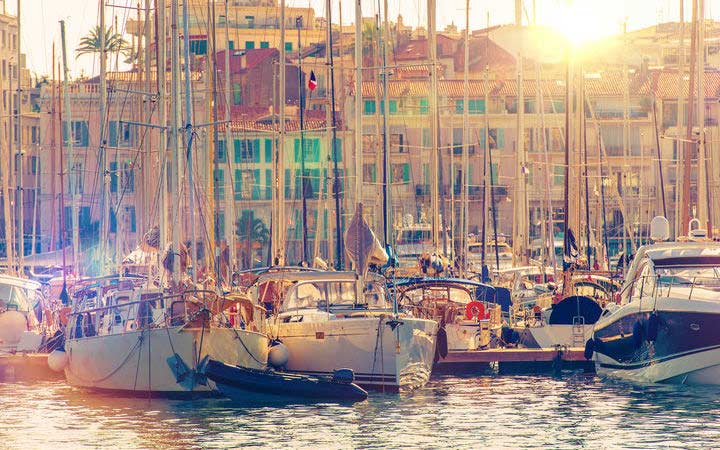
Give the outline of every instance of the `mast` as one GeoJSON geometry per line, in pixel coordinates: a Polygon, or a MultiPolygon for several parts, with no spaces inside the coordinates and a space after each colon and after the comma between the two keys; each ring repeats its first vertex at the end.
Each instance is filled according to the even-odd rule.
{"type": "Polygon", "coordinates": [[[692,168],[692,161],[694,145],[694,140],[692,135],[694,107],[696,58],[697,52],[697,15],[698,13],[697,2],[693,0],[692,5],[691,47],[690,64],[690,69],[687,114],[688,117],[687,122],[685,140],[685,152],[683,156],[683,195],[681,227],[684,235],[688,235],[689,231],[690,210],[691,206],[690,191],[690,180],[692,168]]]}
{"type": "Polygon", "coordinates": [[[280,49],[279,100],[280,124],[276,164],[277,166],[276,177],[276,197],[278,203],[275,208],[276,216],[272,227],[276,234],[272,244],[275,244],[273,265],[283,265],[285,257],[285,198],[285,171],[284,164],[285,118],[286,88],[285,82],[286,73],[285,22],[285,0],[280,0],[280,22],[281,26],[280,35],[280,49]]]}
{"type": "Polygon", "coordinates": [[[587,121],[585,111],[585,101],[584,71],[581,65],[581,79],[580,83],[581,95],[581,115],[583,147],[583,166],[585,202],[585,215],[586,225],[585,229],[586,235],[586,253],[588,268],[588,270],[592,268],[591,259],[592,254],[591,241],[590,211],[589,196],[588,161],[587,136],[587,121]]]}
{"type": "MultiPolygon", "coordinates": [[[[513,228],[513,256],[515,264],[526,261],[525,255],[527,235],[526,231],[527,225],[526,214],[527,216],[525,176],[526,161],[524,131],[524,85],[523,62],[523,47],[521,39],[517,60],[517,117],[516,150],[517,158],[515,178],[514,213],[513,228]]],[[[519,32],[522,30],[522,0],[515,0],[515,24],[519,32]]]]}
{"type": "Polygon", "coordinates": [[[185,127],[187,151],[186,154],[186,169],[188,178],[189,212],[191,219],[191,259],[193,266],[192,277],[193,281],[193,285],[197,285],[197,274],[198,270],[196,232],[195,189],[193,177],[192,146],[194,132],[192,122],[193,113],[192,108],[192,98],[190,74],[190,59],[189,36],[188,13],[187,1],[183,1],[183,29],[184,51],[185,101],[185,112],[186,122],[185,127]]]}
{"type": "Polygon", "coordinates": [[[179,107],[179,39],[177,19],[178,15],[178,0],[171,0],[171,7],[171,111],[170,142],[172,157],[171,191],[173,196],[171,203],[173,208],[171,221],[172,225],[172,252],[177,256],[173,256],[173,280],[176,284],[180,279],[179,268],[180,240],[180,229],[182,225],[179,219],[179,207],[181,187],[180,176],[180,150],[178,137],[179,133],[180,114],[179,107]]]}
{"type": "Polygon", "coordinates": [[[302,257],[304,262],[308,263],[308,239],[306,185],[307,181],[305,163],[304,117],[305,101],[303,80],[301,40],[302,16],[297,16],[295,22],[297,30],[298,58],[298,78],[299,110],[300,144],[300,152],[301,174],[300,172],[302,219],[302,257]]]}
{"type": "Polygon", "coordinates": [[[363,198],[362,191],[364,172],[363,168],[362,139],[362,107],[363,103],[362,86],[362,9],[361,0],[355,0],[355,95],[354,100],[355,125],[354,138],[356,175],[355,186],[356,203],[362,202],[363,198]]]}
{"type": "Polygon", "coordinates": [[[653,115],[653,123],[654,133],[656,144],[656,149],[658,161],[658,171],[660,184],[661,200],[662,209],[663,213],[663,217],[668,218],[667,212],[666,199],[664,180],[663,169],[660,145],[658,125],[657,118],[657,110],[656,99],[657,98],[653,97],[652,109],[653,115]]]}
{"type": "MultiPolygon", "coordinates": [[[[52,68],[51,93],[51,118],[50,127],[51,139],[50,146],[52,150],[51,165],[51,185],[52,199],[51,203],[52,207],[51,213],[50,236],[49,251],[55,251],[55,219],[54,215],[57,211],[56,198],[56,160],[55,156],[58,152],[56,146],[56,126],[55,122],[56,118],[56,97],[55,56],[55,44],[53,41],[52,48],[52,55],[51,64],[52,68]]],[[[0,108],[0,116],[3,111],[0,108]]],[[[3,89],[0,85],[0,91],[3,89]]]]}
{"type": "Polygon", "coordinates": [[[208,146],[208,160],[212,162],[212,169],[207,170],[209,183],[208,192],[212,193],[212,204],[208,215],[212,221],[212,231],[208,237],[208,249],[205,253],[209,260],[212,250],[212,266],[215,272],[216,286],[220,287],[222,283],[223,275],[220,271],[220,247],[215,239],[220,240],[219,225],[219,208],[220,204],[218,180],[219,162],[217,155],[217,148],[219,136],[218,125],[217,86],[217,64],[216,57],[217,53],[216,36],[216,16],[215,1],[212,4],[208,3],[208,15],[210,18],[210,36],[211,57],[207,59],[211,68],[212,100],[211,105],[212,123],[212,142],[207,142],[208,146]]]}
{"type": "Polygon", "coordinates": [[[389,130],[389,126],[388,122],[389,112],[388,73],[387,65],[388,57],[389,32],[388,11],[388,1],[384,0],[383,17],[384,24],[383,29],[383,33],[379,33],[382,44],[382,62],[383,106],[383,151],[382,155],[383,167],[383,181],[382,185],[383,201],[383,231],[385,248],[392,245],[391,225],[392,223],[392,208],[389,152],[389,140],[387,134],[389,130]]]}
{"type": "MultiPolygon", "coordinates": [[[[335,203],[335,207],[336,255],[336,269],[339,270],[343,268],[344,255],[341,222],[340,183],[339,184],[338,151],[337,130],[335,112],[335,93],[334,72],[333,49],[333,43],[331,15],[331,1],[327,0],[326,8],[327,12],[328,36],[328,46],[329,50],[326,53],[329,70],[331,101],[330,105],[331,113],[332,141],[332,156],[334,177],[333,178],[333,191],[335,203]]],[[[340,34],[342,37],[342,17],[340,17],[340,34]]],[[[360,181],[362,183],[362,166],[358,166],[361,174],[360,181]]],[[[360,92],[360,98],[362,97],[360,92]]]]}
{"type": "Polygon", "coordinates": [[[436,36],[436,9],[435,0],[428,0],[427,22],[428,24],[428,44],[430,64],[430,91],[429,106],[431,121],[430,125],[431,149],[431,159],[430,163],[431,173],[431,200],[432,222],[432,243],[434,251],[439,254],[439,235],[440,231],[439,202],[439,182],[438,178],[439,160],[438,137],[438,126],[437,73],[436,36]]]}
{"type": "MultiPolygon", "coordinates": [[[[469,162],[469,144],[470,140],[469,131],[469,54],[469,14],[470,0],[465,0],[465,23],[464,46],[463,100],[463,142],[461,188],[462,188],[461,231],[460,269],[462,274],[465,274],[467,270],[468,242],[469,227],[468,223],[469,201],[469,179],[468,174],[470,165],[469,162]]],[[[484,103],[484,109],[487,109],[488,105],[484,103]]]]}
{"type": "Polygon", "coordinates": [[[101,178],[101,214],[99,232],[100,256],[100,269],[104,271],[106,264],[107,245],[109,214],[108,182],[110,178],[109,175],[106,147],[105,130],[107,111],[107,95],[106,66],[107,62],[106,53],[105,10],[105,0],[98,0],[100,31],[100,69],[99,116],[100,120],[99,135],[99,160],[98,164],[103,175],[101,178]]]}
{"type": "Polygon", "coordinates": [[[68,156],[68,164],[67,171],[70,178],[69,183],[69,187],[71,199],[71,219],[73,250],[73,270],[76,277],[79,276],[79,267],[78,262],[79,252],[78,199],[76,193],[76,176],[74,164],[73,145],[73,138],[71,126],[71,113],[70,109],[68,84],[69,70],[67,65],[67,61],[65,37],[65,23],[63,19],[60,21],[61,31],[61,37],[63,68],[63,86],[64,106],[66,117],[63,123],[65,128],[65,134],[67,138],[66,145],[68,156]]]}
{"type": "MultiPolygon", "coordinates": [[[[563,255],[565,256],[569,254],[568,230],[569,222],[569,146],[569,135],[570,93],[570,60],[569,41],[566,48],[566,66],[565,89],[565,123],[564,132],[565,136],[564,147],[564,209],[564,236],[563,255]]],[[[563,273],[567,272],[566,267],[565,258],[564,256],[563,273]]]]}
{"type": "MultiPolygon", "coordinates": [[[[231,83],[230,55],[229,42],[229,17],[228,6],[229,0],[225,0],[224,4],[225,24],[225,46],[224,61],[225,73],[224,84],[225,124],[224,128],[225,146],[225,153],[229,174],[225,177],[226,189],[226,197],[225,203],[228,215],[225,221],[225,235],[227,243],[229,247],[229,269],[231,273],[231,279],[235,266],[236,258],[235,233],[234,234],[236,216],[234,192],[234,186],[231,185],[232,176],[232,170],[229,153],[231,138],[230,132],[231,112],[229,99],[231,83]]],[[[273,79],[273,88],[276,85],[273,79]]]]}
{"type": "MultiPolygon", "coordinates": [[[[167,141],[168,137],[166,93],[166,54],[166,0],[155,0],[157,24],[156,36],[157,48],[156,64],[157,78],[157,94],[159,122],[160,124],[158,160],[161,177],[159,181],[160,185],[159,207],[160,211],[159,217],[160,245],[160,250],[163,251],[167,243],[168,237],[167,229],[169,225],[167,197],[168,187],[167,141]]],[[[177,251],[177,247],[173,243],[173,251],[177,251]]]]}
{"type": "MultiPolygon", "coordinates": [[[[12,272],[14,269],[13,232],[14,234],[11,210],[10,178],[11,172],[10,164],[12,149],[12,141],[6,138],[5,126],[2,120],[0,123],[0,150],[2,150],[2,156],[0,160],[2,176],[2,188],[4,223],[4,231],[7,265],[8,269],[12,272]],[[7,155],[6,153],[5,141],[7,144],[7,155]]],[[[0,102],[0,117],[5,117],[4,103],[0,102]]],[[[0,91],[2,91],[2,77],[0,77],[0,91]]],[[[12,129],[8,127],[8,132],[12,129]]]]}
{"type": "Polygon", "coordinates": [[[702,187],[697,190],[705,194],[705,204],[707,236],[711,239],[713,238],[713,211],[712,190],[710,180],[711,167],[715,163],[706,142],[705,125],[705,69],[706,57],[704,41],[705,41],[705,0],[699,0],[699,6],[700,22],[699,33],[700,65],[698,70],[699,74],[699,95],[700,99],[699,110],[700,117],[699,121],[700,135],[700,157],[704,158],[703,168],[704,182],[702,187]]]}
{"type": "Polygon", "coordinates": [[[682,234],[683,227],[681,224],[681,214],[680,207],[690,200],[683,198],[684,192],[683,187],[683,179],[684,173],[681,169],[681,162],[684,158],[685,146],[681,139],[681,130],[684,124],[685,112],[685,79],[683,69],[685,62],[685,35],[684,12],[684,0],[680,0],[679,5],[680,33],[678,53],[679,54],[678,69],[678,90],[677,113],[676,132],[675,145],[677,149],[676,155],[675,168],[676,177],[675,186],[675,207],[674,228],[676,237],[682,234]]]}
{"type": "Polygon", "coordinates": [[[23,162],[22,139],[23,135],[22,124],[22,95],[21,54],[21,1],[17,0],[17,53],[16,57],[17,87],[17,103],[15,107],[15,112],[17,115],[16,125],[17,129],[17,134],[16,138],[17,142],[17,182],[16,219],[18,223],[18,264],[20,273],[24,272],[24,255],[25,251],[24,232],[24,201],[23,176],[23,162]]]}
{"type": "MultiPolygon", "coordinates": [[[[65,185],[64,176],[65,170],[62,146],[59,152],[60,180],[60,206],[59,210],[60,230],[60,237],[62,253],[62,264],[63,286],[66,287],[67,271],[66,246],[65,243],[66,238],[65,215],[65,185]]],[[[58,104],[59,112],[58,116],[61,126],[63,126],[63,105],[58,98],[58,104]]],[[[58,77],[60,73],[60,63],[57,63],[58,77]]],[[[65,88],[62,93],[64,97],[65,88]]],[[[66,85],[64,81],[62,85],[66,85]]]]}

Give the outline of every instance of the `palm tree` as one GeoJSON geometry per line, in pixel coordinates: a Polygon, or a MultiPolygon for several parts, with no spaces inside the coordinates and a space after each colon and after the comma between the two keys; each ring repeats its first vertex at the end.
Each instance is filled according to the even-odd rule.
{"type": "MultiPolygon", "coordinates": [[[[76,49],[76,58],[86,54],[100,53],[101,47],[100,26],[95,26],[80,41],[80,45],[76,49]]],[[[120,33],[113,33],[111,28],[105,29],[105,48],[106,52],[119,52],[127,57],[131,50],[130,46],[120,33]]]]}
{"type": "Polygon", "coordinates": [[[243,267],[248,268],[252,267],[253,263],[252,259],[254,247],[264,248],[265,244],[269,242],[270,234],[268,229],[264,222],[259,218],[255,218],[249,214],[244,214],[237,220],[235,233],[239,240],[245,244],[241,250],[243,257],[243,267]],[[256,243],[258,245],[252,245],[256,243]]]}

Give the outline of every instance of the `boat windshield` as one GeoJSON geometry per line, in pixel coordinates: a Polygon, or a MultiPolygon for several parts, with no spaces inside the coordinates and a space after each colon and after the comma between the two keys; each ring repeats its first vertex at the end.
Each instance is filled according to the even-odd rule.
{"type": "Polygon", "coordinates": [[[356,298],[356,281],[344,281],[330,280],[328,281],[313,281],[299,282],[290,289],[279,312],[285,312],[300,309],[317,309],[326,311],[345,309],[388,309],[389,307],[384,291],[381,286],[376,283],[366,283],[361,293],[360,299],[356,298]]]}
{"type": "Polygon", "coordinates": [[[15,309],[26,312],[29,311],[30,306],[27,299],[19,288],[6,284],[0,284],[0,310],[11,309],[15,309]]]}
{"type": "Polygon", "coordinates": [[[720,267],[669,267],[665,268],[656,268],[657,286],[685,286],[704,287],[716,289],[720,288],[720,267]]]}
{"type": "Polygon", "coordinates": [[[402,295],[401,303],[409,302],[415,305],[427,302],[446,302],[448,301],[465,305],[474,299],[468,290],[456,287],[438,286],[432,287],[425,287],[410,289],[406,290],[402,295]]]}

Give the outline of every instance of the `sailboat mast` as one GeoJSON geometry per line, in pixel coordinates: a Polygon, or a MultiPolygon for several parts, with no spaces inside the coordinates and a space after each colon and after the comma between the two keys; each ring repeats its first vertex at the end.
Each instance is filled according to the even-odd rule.
{"type": "Polygon", "coordinates": [[[276,235],[272,242],[274,246],[273,252],[274,258],[273,265],[277,264],[284,265],[285,253],[285,203],[284,199],[285,193],[285,172],[284,163],[285,119],[286,89],[285,81],[286,75],[286,58],[285,35],[286,24],[285,21],[285,0],[280,0],[280,36],[279,95],[279,104],[280,122],[279,129],[278,148],[276,152],[277,177],[276,182],[276,193],[277,204],[275,209],[276,215],[272,225],[273,231],[275,231],[276,235]]]}
{"type": "Polygon", "coordinates": [[[388,136],[389,126],[388,122],[389,112],[388,71],[387,65],[388,59],[389,32],[388,9],[388,1],[384,0],[383,15],[383,33],[380,34],[382,43],[382,72],[383,94],[383,160],[383,181],[382,185],[383,195],[383,228],[385,240],[384,244],[386,248],[392,244],[391,226],[392,222],[391,175],[389,157],[389,141],[388,136]]]}
{"type": "Polygon", "coordinates": [[[180,169],[179,127],[180,120],[179,101],[179,37],[177,20],[178,16],[178,0],[171,0],[171,101],[170,147],[172,152],[171,187],[174,196],[171,202],[173,209],[171,223],[176,225],[172,227],[173,280],[177,284],[180,279],[179,271],[180,267],[179,261],[180,249],[180,232],[181,224],[179,214],[179,205],[181,197],[180,169]]]}
{"type": "Polygon", "coordinates": [[[17,116],[16,124],[17,134],[16,138],[17,142],[17,182],[16,219],[18,223],[18,262],[20,274],[24,269],[24,255],[25,251],[24,230],[24,200],[23,177],[23,162],[22,139],[23,135],[22,122],[22,88],[21,63],[22,59],[21,50],[21,1],[17,0],[17,48],[16,63],[17,85],[17,101],[15,109],[17,116]]]}
{"type": "Polygon", "coordinates": [[[430,163],[431,173],[431,201],[432,223],[432,243],[434,251],[439,254],[440,249],[439,242],[440,225],[439,208],[439,182],[438,178],[439,174],[438,123],[437,76],[436,21],[436,9],[435,0],[428,0],[427,6],[428,40],[428,45],[430,64],[430,88],[429,103],[430,119],[431,159],[430,163]]]}
{"type": "Polygon", "coordinates": [[[305,100],[303,80],[302,63],[301,30],[303,23],[303,16],[297,16],[295,22],[297,30],[298,62],[298,84],[299,106],[300,150],[300,160],[301,168],[300,172],[302,227],[302,260],[307,263],[308,261],[308,238],[306,185],[307,181],[305,163],[304,117],[305,100]]]}
{"type": "MultiPolygon", "coordinates": [[[[166,93],[166,21],[165,0],[155,0],[157,24],[156,35],[157,50],[156,59],[157,95],[159,122],[161,126],[159,136],[158,171],[161,175],[160,184],[159,207],[160,213],[159,215],[160,247],[161,252],[165,247],[167,242],[167,227],[169,226],[167,202],[168,183],[167,144],[167,116],[166,93]]],[[[173,247],[173,251],[177,251],[177,247],[173,247]]]]}
{"type": "Polygon", "coordinates": [[[693,0],[692,5],[691,44],[690,66],[689,87],[688,92],[687,115],[688,116],[687,123],[685,141],[685,149],[683,165],[683,196],[684,202],[681,206],[682,208],[681,225],[684,235],[688,235],[689,231],[690,209],[691,205],[690,192],[690,180],[692,168],[692,161],[694,142],[692,134],[694,114],[695,78],[697,46],[697,17],[698,13],[697,2],[693,0]]]}
{"type": "Polygon", "coordinates": [[[74,164],[73,145],[73,135],[71,127],[71,114],[69,100],[69,93],[68,84],[69,70],[67,64],[67,60],[65,36],[65,21],[60,20],[63,69],[63,88],[64,106],[66,117],[64,122],[66,141],[66,145],[68,156],[68,163],[67,172],[70,178],[69,183],[69,187],[71,199],[71,219],[73,250],[73,270],[76,277],[79,276],[79,267],[78,263],[79,249],[78,205],[76,191],[76,176],[74,164]]]}
{"type": "Polygon", "coordinates": [[[109,176],[105,135],[105,128],[107,112],[107,80],[106,71],[107,59],[106,50],[107,44],[106,40],[105,7],[105,0],[98,0],[100,31],[99,35],[100,45],[100,50],[99,57],[100,61],[99,108],[99,117],[100,121],[99,134],[99,160],[98,164],[102,171],[101,184],[101,212],[99,232],[100,258],[100,270],[104,271],[106,267],[107,244],[109,215],[108,186],[105,180],[109,181],[109,176]]]}
{"type": "MultiPolygon", "coordinates": [[[[335,241],[336,247],[336,269],[342,269],[344,257],[341,220],[342,213],[340,199],[340,176],[338,164],[339,151],[338,146],[336,121],[335,112],[335,92],[333,51],[332,18],[331,0],[327,0],[326,8],[327,12],[328,40],[327,62],[329,67],[330,89],[331,100],[330,105],[332,138],[332,142],[333,180],[333,191],[335,203],[335,225],[336,237],[335,241]]],[[[340,31],[342,35],[342,17],[340,17],[340,31]]],[[[360,181],[362,183],[362,164],[359,168],[361,174],[360,181]]],[[[361,93],[358,93],[355,98],[362,98],[361,93]]],[[[360,15],[357,20],[360,20],[360,15]]]]}
{"type": "Polygon", "coordinates": [[[185,91],[184,93],[186,122],[185,126],[187,150],[186,155],[186,167],[188,178],[189,212],[191,219],[191,259],[193,266],[192,277],[193,281],[193,285],[197,285],[197,274],[198,270],[197,251],[196,233],[195,189],[193,176],[192,145],[194,134],[192,122],[192,98],[190,74],[190,59],[189,36],[188,13],[187,1],[183,1],[183,28],[185,91]]]}
{"type": "MultiPolygon", "coordinates": [[[[521,38],[517,59],[517,119],[516,150],[517,158],[515,178],[515,183],[513,233],[513,258],[515,264],[524,262],[527,236],[526,231],[528,225],[526,217],[527,213],[525,175],[526,161],[524,131],[524,85],[523,62],[523,46],[521,38]]],[[[515,21],[518,32],[522,32],[522,0],[515,0],[515,21]]]]}
{"type": "MultiPolygon", "coordinates": [[[[570,252],[568,238],[568,233],[569,219],[568,215],[569,209],[569,125],[570,121],[569,117],[570,111],[570,60],[569,41],[566,48],[566,66],[565,89],[565,123],[564,132],[565,136],[564,145],[564,193],[563,197],[564,205],[563,209],[564,213],[564,236],[563,255],[567,256],[570,252]]],[[[566,265],[564,262],[563,267],[565,272],[566,265]]]]}
{"type": "MultiPolygon", "coordinates": [[[[2,149],[2,156],[0,159],[2,179],[3,213],[4,231],[7,266],[10,271],[14,270],[13,224],[11,210],[10,177],[11,171],[10,162],[11,160],[10,155],[12,152],[12,141],[5,136],[6,130],[10,131],[10,127],[6,127],[0,121],[0,149],[2,149]],[[7,141],[7,147],[4,145],[7,141]],[[7,148],[7,155],[5,152],[7,148]]],[[[4,104],[0,101],[0,117],[5,117],[4,104]]],[[[0,77],[0,92],[2,89],[2,77],[0,77]]]]}
{"type": "Polygon", "coordinates": [[[363,199],[362,191],[364,172],[363,168],[362,129],[362,107],[363,103],[362,84],[362,52],[363,48],[362,31],[362,11],[361,0],[355,0],[355,91],[354,104],[355,123],[354,138],[356,175],[355,186],[356,203],[361,203],[363,199]]]}
{"type": "Polygon", "coordinates": [[[236,218],[235,203],[233,187],[230,183],[232,171],[231,171],[229,151],[231,139],[230,131],[231,117],[231,112],[229,99],[231,83],[230,55],[229,42],[229,17],[228,6],[229,0],[225,0],[224,4],[225,24],[224,28],[225,32],[225,44],[224,65],[225,69],[224,78],[224,84],[225,124],[224,129],[226,161],[228,161],[228,175],[225,179],[226,185],[226,204],[227,216],[225,222],[225,234],[227,243],[229,247],[229,263],[231,274],[235,268],[236,256],[235,235],[234,231],[236,218]]]}
{"type": "MultiPolygon", "coordinates": [[[[470,33],[469,26],[469,12],[470,0],[466,0],[465,5],[465,23],[464,46],[463,98],[463,142],[461,187],[462,191],[461,210],[460,263],[461,261],[460,269],[463,275],[467,270],[468,244],[469,227],[468,223],[469,201],[469,144],[470,140],[469,131],[469,54],[469,37],[470,33]]],[[[488,108],[485,103],[484,108],[488,108]]]]}
{"type": "Polygon", "coordinates": [[[591,259],[592,254],[591,243],[590,208],[589,199],[588,159],[587,138],[587,127],[585,109],[585,97],[584,74],[583,70],[581,68],[581,88],[581,115],[583,146],[583,168],[585,195],[586,245],[586,250],[588,269],[592,268],[591,259]]]}

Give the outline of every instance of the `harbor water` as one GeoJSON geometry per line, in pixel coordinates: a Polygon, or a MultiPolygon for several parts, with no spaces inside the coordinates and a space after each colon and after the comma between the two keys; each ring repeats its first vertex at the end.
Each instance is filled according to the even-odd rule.
{"type": "Polygon", "coordinates": [[[609,381],[578,373],[563,373],[563,377],[490,375],[436,376],[425,387],[410,393],[396,394],[371,393],[370,400],[353,405],[250,402],[242,405],[222,398],[191,400],[124,398],[81,391],[68,386],[64,382],[0,383],[0,449],[73,449],[96,448],[137,449],[256,448],[547,448],[720,448],[720,388],[656,385],[634,385],[609,381]]]}

